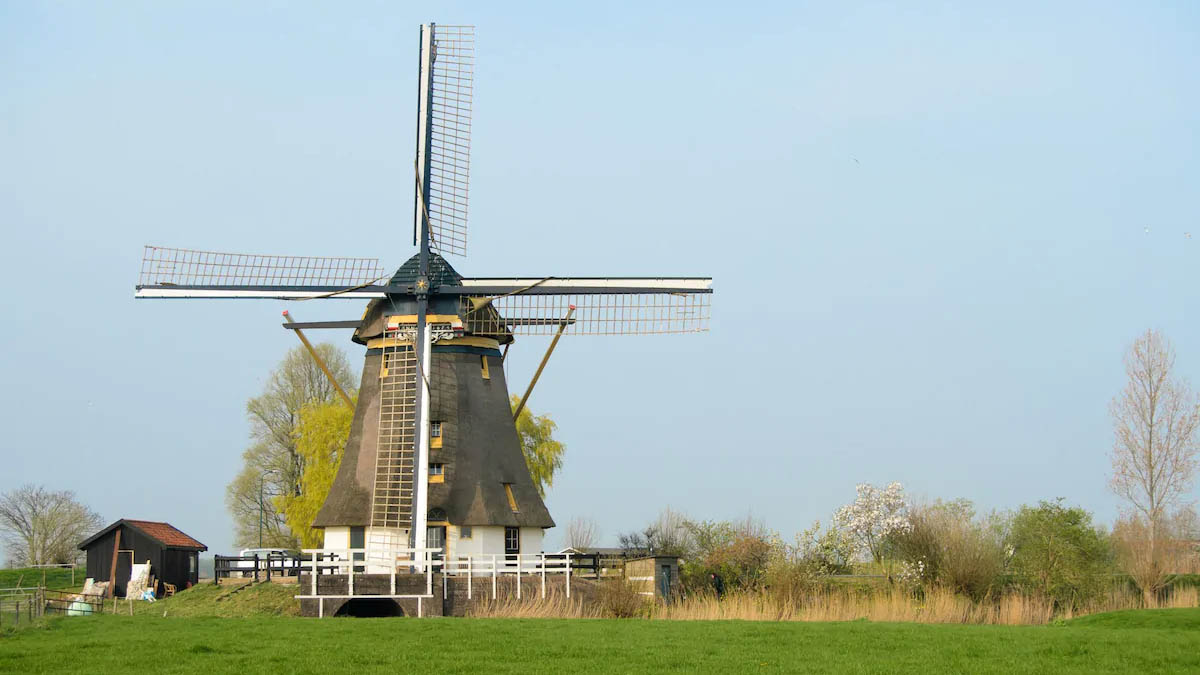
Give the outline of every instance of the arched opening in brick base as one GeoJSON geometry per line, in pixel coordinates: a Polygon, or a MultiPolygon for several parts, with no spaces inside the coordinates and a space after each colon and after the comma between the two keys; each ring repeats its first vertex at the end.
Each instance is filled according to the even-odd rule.
{"type": "Polygon", "coordinates": [[[387,598],[354,598],[343,604],[336,612],[335,616],[359,617],[363,618],[372,617],[392,617],[405,616],[401,607],[395,600],[387,598]]]}

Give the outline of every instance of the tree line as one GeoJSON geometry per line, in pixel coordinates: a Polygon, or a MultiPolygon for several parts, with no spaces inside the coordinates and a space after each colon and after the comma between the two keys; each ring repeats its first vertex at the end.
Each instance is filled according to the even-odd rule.
{"type": "MultiPolygon", "coordinates": [[[[817,522],[788,542],[752,518],[736,521],[696,521],[668,508],[645,528],[618,536],[626,553],[680,555],[685,586],[693,592],[711,591],[713,587],[790,593],[810,590],[837,575],[866,572],[919,593],[937,587],[981,601],[1014,591],[1049,600],[1059,609],[1074,610],[1093,602],[1122,582],[1134,585],[1147,606],[1154,606],[1175,582],[1195,583],[1200,567],[1200,520],[1189,497],[1194,486],[1200,449],[1200,398],[1174,370],[1175,352],[1167,338],[1150,330],[1134,341],[1125,358],[1126,384],[1109,406],[1114,430],[1109,487],[1122,501],[1121,514],[1110,530],[1094,522],[1091,512],[1055,498],[1009,511],[980,514],[967,498],[912,503],[898,482],[881,487],[859,484],[854,501],[836,510],[827,528],[817,522]]],[[[594,537],[594,524],[580,518],[568,525],[568,542],[579,531],[581,540],[594,537]]]]}

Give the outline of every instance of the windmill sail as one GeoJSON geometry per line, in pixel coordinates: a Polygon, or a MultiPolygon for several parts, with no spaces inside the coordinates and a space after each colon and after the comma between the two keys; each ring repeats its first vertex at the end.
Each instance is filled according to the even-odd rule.
{"type": "Polygon", "coordinates": [[[463,279],[458,290],[462,295],[458,306],[468,333],[488,336],[554,334],[571,308],[575,308],[564,334],[591,335],[625,335],[702,332],[708,330],[711,316],[711,278],[587,278],[549,279],[463,279]]]}
{"type": "MultiPolygon", "coordinates": [[[[431,42],[428,67],[428,77],[422,77],[423,90],[419,99],[418,164],[424,171],[417,176],[424,179],[425,192],[431,250],[444,254],[466,255],[469,184],[469,169],[474,71],[474,26],[430,25],[431,42]]],[[[417,220],[422,217],[419,194],[417,220]]]]}
{"type": "MultiPolygon", "coordinates": [[[[388,274],[377,258],[317,257],[245,254],[148,246],[144,250],[135,296],[139,298],[262,298],[305,299],[367,286],[386,279],[388,274]]],[[[380,294],[347,293],[346,298],[379,297],[380,294]]]]}

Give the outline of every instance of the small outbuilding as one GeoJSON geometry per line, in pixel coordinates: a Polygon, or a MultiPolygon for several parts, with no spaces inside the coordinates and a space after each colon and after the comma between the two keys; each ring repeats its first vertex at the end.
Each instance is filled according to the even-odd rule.
{"type": "Polygon", "coordinates": [[[113,581],[110,592],[117,597],[124,597],[133,564],[150,562],[150,573],[156,580],[156,592],[160,592],[162,583],[169,583],[181,590],[198,583],[198,554],[208,548],[202,543],[167,523],[141,520],[120,519],[79,544],[79,549],[85,551],[87,556],[87,575],[98,581],[113,581]]]}
{"type": "Polygon", "coordinates": [[[676,556],[648,556],[625,560],[625,578],[639,594],[658,598],[670,603],[680,590],[679,564],[680,558],[676,556]]]}

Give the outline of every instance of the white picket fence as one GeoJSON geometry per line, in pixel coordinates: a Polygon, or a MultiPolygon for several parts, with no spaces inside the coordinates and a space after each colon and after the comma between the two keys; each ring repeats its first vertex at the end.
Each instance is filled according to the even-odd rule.
{"type": "Polygon", "coordinates": [[[398,547],[381,556],[379,549],[356,548],[336,549],[327,548],[302,550],[311,557],[305,564],[310,574],[308,594],[294,596],[298,599],[316,599],[320,601],[319,615],[323,616],[323,600],[364,598],[417,599],[418,615],[422,614],[423,601],[434,597],[433,578],[435,571],[441,572],[443,599],[448,596],[448,578],[466,578],[468,600],[474,599],[476,583],[481,579],[490,580],[491,599],[497,599],[499,579],[505,576],[515,576],[517,599],[523,598],[523,576],[537,576],[540,596],[546,597],[546,576],[561,575],[565,576],[565,593],[569,599],[571,590],[571,554],[500,554],[459,556],[451,560],[442,559],[443,549],[398,547]],[[389,594],[356,592],[355,578],[370,574],[369,568],[385,568],[390,579],[389,594]],[[396,592],[396,576],[413,573],[424,574],[426,583],[424,593],[406,594],[396,592]],[[346,574],[347,588],[344,594],[318,593],[318,577],[324,574],[346,574]]]}

